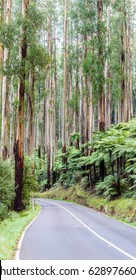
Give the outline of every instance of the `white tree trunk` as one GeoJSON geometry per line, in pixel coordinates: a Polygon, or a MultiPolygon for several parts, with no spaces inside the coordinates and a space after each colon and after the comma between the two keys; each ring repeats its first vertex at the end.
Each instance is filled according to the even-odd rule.
{"type": "MultiPolygon", "coordinates": [[[[3,159],[7,159],[8,155],[9,143],[8,126],[9,118],[8,113],[9,115],[9,78],[5,75],[4,77],[3,75],[2,86],[2,138],[2,155],[3,159]]],[[[6,14],[5,23],[8,25],[10,23],[11,17],[11,0],[7,0],[5,4],[6,6],[6,14]]],[[[3,65],[4,69],[5,69],[8,62],[10,50],[4,47],[3,58],[3,65]]]]}

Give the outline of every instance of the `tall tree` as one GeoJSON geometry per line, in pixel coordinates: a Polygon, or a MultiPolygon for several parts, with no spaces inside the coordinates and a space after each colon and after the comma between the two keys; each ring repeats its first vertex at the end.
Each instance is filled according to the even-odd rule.
{"type": "MultiPolygon", "coordinates": [[[[64,11],[64,87],[63,94],[62,111],[62,153],[66,154],[66,129],[67,125],[66,120],[67,120],[66,116],[67,104],[67,0],[65,0],[64,11]]],[[[65,155],[63,158],[63,162],[65,163],[65,155]]]]}
{"type": "Polygon", "coordinates": [[[20,57],[21,69],[19,81],[18,86],[18,98],[19,104],[17,118],[18,123],[17,126],[17,132],[15,136],[15,143],[14,147],[15,159],[15,190],[16,194],[14,202],[14,210],[18,211],[24,208],[23,201],[22,193],[23,189],[23,180],[24,160],[24,108],[25,88],[26,70],[25,68],[26,64],[25,60],[27,55],[27,49],[26,32],[26,28],[25,24],[23,24],[25,19],[28,7],[30,1],[28,0],[22,0],[22,19],[23,19],[20,33],[21,37],[20,46],[20,57]]]}
{"type": "MultiPolygon", "coordinates": [[[[111,77],[110,60],[110,55],[107,55],[105,65],[105,88],[104,86],[105,94],[105,113],[106,111],[105,118],[105,127],[107,130],[110,126],[111,124],[111,120],[112,102],[112,97],[111,86],[112,88],[111,81],[111,77]]],[[[109,2],[106,8],[106,43],[106,50],[108,54],[109,54],[111,35],[111,3],[109,2]]]]}
{"type": "Polygon", "coordinates": [[[98,22],[98,51],[99,67],[99,71],[100,75],[99,77],[100,79],[98,83],[99,83],[99,87],[98,85],[99,91],[99,124],[99,128],[101,131],[105,130],[105,104],[104,87],[104,69],[103,52],[103,0],[97,0],[97,4],[98,22]]]}
{"type": "MultiPolygon", "coordinates": [[[[9,137],[8,133],[9,125],[9,86],[10,82],[8,74],[3,76],[2,93],[2,153],[3,159],[7,159],[8,155],[9,143],[9,137]]],[[[5,24],[8,26],[10,24],[11,16],[11,0],[7,0],[5,10],[6,8],[6,13],[5,24]]],[[[10,50],[8,47],[4,47],[3,57],[3,67],[5,71],[8,65],[9,60],[10,50]]]]}
{"type": "MultiPolygon", "coordinates": [[[[0,0],[0,32],[3,24],[4,18],[4,0],[0,0]]],[[[0,70],[0,111],[2,111],[2,75],[0,70]]],[[[3,56],[3,49],[1,39],[0,42],[0,69],[2,69],[2,64],[3,60],[2,62],[3,56]]],[[[0,140],[1,138],[1,129],[0,131],[0,140]]],[[[1,123],[0,121],[0,125],[1,127],[1,123]]]]}

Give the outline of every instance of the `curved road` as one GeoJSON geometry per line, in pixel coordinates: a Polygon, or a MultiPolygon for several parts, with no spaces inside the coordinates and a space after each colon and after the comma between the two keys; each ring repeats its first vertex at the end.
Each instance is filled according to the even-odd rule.
{"type": "Polygon", "coordinates": [[[59,201],[37,199],[37,201],[42,207],[42,211],[26,232],[22,242],[19,259],[22,260],[98,260],[127,260],[136,259],[136,229],[121,222],[115,220],[95,211],[85,207],[71,203],[59,201]]]}

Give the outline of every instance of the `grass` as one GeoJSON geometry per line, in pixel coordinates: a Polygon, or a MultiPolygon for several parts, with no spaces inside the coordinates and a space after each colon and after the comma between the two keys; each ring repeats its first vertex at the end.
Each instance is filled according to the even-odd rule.
{"type": "Polygon", "coordinates": [[[12,212],[9,214],[9,218],[5,219],[4,221],[0,222],[0,259],[3,260],[10,260],[14,259],[15,255],[16,249],[17,244],[21,236],[23,231],[26,227],[33,219],[38,213],[40,210],[40,206],[38,205],[36,205],[34,212],[32,208],[32,207],[27,210],[20,212],[21,213],[12,212]]]}
{"type": "Polygon", "coordinates": [[[34,193],[33,196],[36,197],[50,199],[55,199],[68,201],[80,204],[94,209],[94,210],[102,212],[108,215],[121,220],[124,222],[128,223],[131,225],[136,226],[136,200],[134,199],[128,198],[124,198],[122,197],[112,201],[108,201],[104,198],[95,196],[78,186],[80,185],[76,185],[76,186],[68,188],[56,187],[49,190],[43,193],[34,193]]]}

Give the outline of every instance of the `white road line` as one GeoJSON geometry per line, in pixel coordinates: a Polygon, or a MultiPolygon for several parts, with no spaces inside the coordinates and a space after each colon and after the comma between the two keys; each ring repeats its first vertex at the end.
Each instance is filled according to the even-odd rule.
{"type": "Polygon", "coordinates": [[[82,225],[86,228],[92,233],[100,239],[106,243],[120,252],[126,256],[133,260],[136,260],[136,258],[126,252],[115,245],[104,238],[98,234],[88,226],[84,223],[75,215],[70,211],[64,207],[60,205],[55,203],[55,204],[66,211],[71,215],[82,225]]]}
{"type": "Polygon", "coordinates": [[[28,225],[23,232],[21,237],[18,243],[15,256],[15,260],[20,260],[20,253],[22,244],[25,234],[27,230],[34,222],[40,214],[41,213],[41,209],[36,216],[28,225]]]}
{"type": "MultiPolygon", "coordinates": [[[[91,211],[92,212],[97,213],[97,214],[107,218],[110,219],[111,219],[119,223],[126,225],[128,227],[130,227],[136,230],[136,226],[130,225],[129,223],[125,222],[113,217],[114,216],[107,215],[109,214],[99,212],[99,211],[89,207],[90,206],[85,206],[77,203],[65,201],[63,199],[62,203],[63,202],[70,204],[76,205],[91,211]]],[[[50,202],[50,199],[46,199],[47,202],[49,200],[50,202]]],[[[56,200],[55,200],[56,202],[58,201],[56,200]]]]}
{"type": "Polygon", "coordinates": [[[106,217],[115,221],[119,223],[122,223],[127,226],[132,228],[136,229],[136,226],[134,226],[126,222],[125,222],[113,217],[114,216],[107,215],[109,214],[99,212],[99,211],[89,207],[88,205],[88,207],[83,205],[80,205],[80,206],[89,210],[91,210],[91,211],[103,216],[104,217],[106,217]]]}

